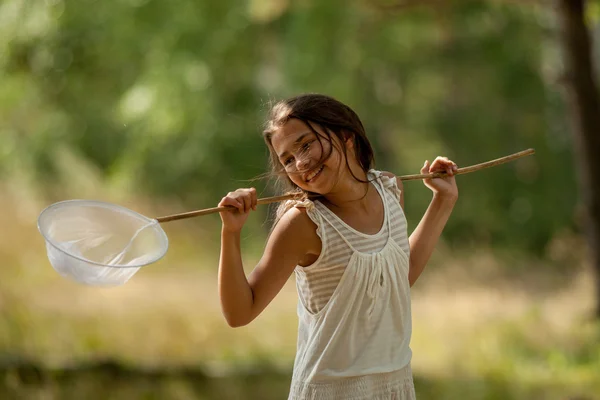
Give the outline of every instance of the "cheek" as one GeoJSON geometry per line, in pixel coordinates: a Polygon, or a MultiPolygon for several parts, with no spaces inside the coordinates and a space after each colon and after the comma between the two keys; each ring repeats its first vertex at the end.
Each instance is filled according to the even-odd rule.
{"type": "Polygon", "coordinates": [[[315,144],[311,146],[310,153],[310,158],[315,159],[313,160],[318,160],[320,159],[323,152],[320,145],[317,143],[315,143],[315,144]]]}
{"type": "MultiPolygon", "coordinates": [[[[326,141],[322,141],[319,145],[317,142],[313,147],[312,153],[316,159],[320,160],[323,156],[324,157],[330,158],[335,155],[335,150],[334,152],[330,152],[331,148],[331,144],[326,141]]],[[[328,161],[327,159],[323,161],[328,161]]]]}
{"type": "Polygon", "coordinates": [[[327,150],[327,154],[329,154],[329,159],[334,162],[337,163],[343,158],[343,154],[339,151],[341,150],[336,146],[331,145],[327,150]]]}
{"type": "Polygon", "coordinates": [[[288,174],[288,177],[294,186],[302,188],[302,186],[306,183],[301,179],[301,175],[297,174],[288,174]]]}

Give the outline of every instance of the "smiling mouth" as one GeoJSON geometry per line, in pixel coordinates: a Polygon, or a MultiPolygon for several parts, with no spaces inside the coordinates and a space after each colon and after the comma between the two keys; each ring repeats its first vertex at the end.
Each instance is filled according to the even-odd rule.
{"type": "Polygon", "coordinates": [[[315,179],[317,177],[318,177],[324,168],[324,165],[322,165],[317,169],[313,170],[305,175],[305,179],[304,177],[305,182],[309,183],[315,179]]]}

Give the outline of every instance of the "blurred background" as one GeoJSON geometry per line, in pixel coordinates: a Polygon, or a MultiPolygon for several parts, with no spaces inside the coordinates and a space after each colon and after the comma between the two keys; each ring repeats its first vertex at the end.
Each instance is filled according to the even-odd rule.
{"type": "MultiPolygon", "coordinates": [[[[600,316],[594,220],[586,210],[597,208],[588,140],[600,131],[597,86],[590,85],[599,73],[584,67],[600,62],[600,1],[207,0],[1,0],[0,15],[0,399],[285,399],[287,395],[296,343],[296,296],[293,278],[265,312],[249,326],[230,329],[220,313],[216,282],[220,227],[218,214],[163,224],[171,244],[165,259],[143,269],[123,287],[99,288],[80,285],[59,276],[50,265],[35,221],[43,208],[57,201],[78,198],[110,201],[152,217],[215,206],[224,194],[239,187],[257,186],[261,197],[274,194],[271,184],[260,176],[267,171],[267,151],[260,134],[270,102],[305,92],[327,93],[348,104],[359,114],[376,149],[376,167],[400,175],[417,173],[425,160],[444,154],[463,167],[535,147],[536,155],[458,178],[460,198],[428,268],[413,289],[413,366],[418,399],[600,399],[600,316]],[[587,27],[591,47],[576,33],[587,27]]],[[[243,253],[248,272],[260,256],[273,215],[266,206],[251,215],[243,234],[243,253]]],[[[432,194],[420,181],[405,182],[406,215],[412,232],[427,206],[432,194]]]]}

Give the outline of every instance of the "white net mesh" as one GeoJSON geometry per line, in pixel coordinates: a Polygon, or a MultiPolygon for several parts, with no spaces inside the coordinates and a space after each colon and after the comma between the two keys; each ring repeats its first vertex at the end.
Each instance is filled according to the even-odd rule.
{"type": "Polygon", "coordinates": [[[164,256],[168,247],[168,238],[156,220],[148,218],[125,208],[108,203],[83,200],[72,200],[54,204],[43,211],[38,220],[38,228],[46,240],[46,246],[49,260],[54,269],[64,276],[88,285],[121,285],[128,281],[142,266],[155,262],[164,256]]]}

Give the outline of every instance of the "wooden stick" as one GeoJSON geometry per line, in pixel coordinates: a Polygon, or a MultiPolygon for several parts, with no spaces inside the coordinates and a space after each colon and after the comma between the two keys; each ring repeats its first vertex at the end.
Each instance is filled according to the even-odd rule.
{"type": "MultiPolygon", "coordinates": [[[[506,163],[525,156],[531,155],[535,153],[535,149],[529,149],[503,157],[482,163],[471,166],[460,168],[453,174],[458,175],[469,173],[483,169],[506,163]]],[[[422,174],[408,175],[397,177],[403,181],[416,180],[445,177],[447,176],[447,172],[437,172],[430,174],[422,174]]]]}
{"type": "MultiPolygon", "coordinates": [[[[156,218],[159,223],[199,216],[215,213],[223,211],[233,211],[237,209],[237,208],[230,206],[224,206],[220,207],[216,207],[200,210],[188,212],[172,215],[156,218]]],[[[290,194],[284,195],[262,198],[257,200],[257,204],[260,205],[283,201],[292,199],[297,197],[299,195],[290,194]]]]}
{"type": "MultiPolygon", "coordinates": [[[[469,173],[509,162],[519,158],[531,155],[535,153],[535,149],[528,149],[514,154],[489,161],[471,166],[460,168],[453,175],[459,175],[469,173]]],[[[231,206],[224,206],[222,207],[216,207],[177,214],[155,218],[159,223],[205,215],[225,211],[232,211],[237,209],[231,206]]],[[[407,175],[396,177],[402,181],[418,180],[434,178],[442,178],[447,176],[447,172],[438,172],[430,174],[423,174],[407,175]]],[[[260,205],[283,201],[297,198],[301,198],[302,194],[289,194],[258,199],[257,204],[260,205]]]]}

